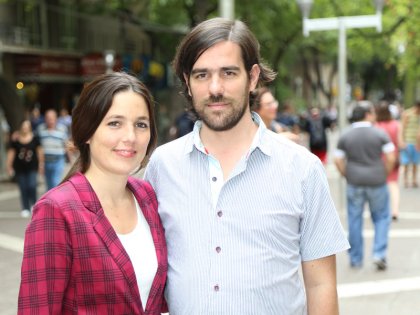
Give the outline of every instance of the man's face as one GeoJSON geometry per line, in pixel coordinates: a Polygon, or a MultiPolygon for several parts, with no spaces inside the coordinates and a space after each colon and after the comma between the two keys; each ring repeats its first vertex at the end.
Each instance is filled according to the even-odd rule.
{"type": "Polygon", "coordinates": [[[253,66],[250,74],[251,78],[250,80],[244,66],[240,48],[236,43],[225,41],[217,44],[206,50],[198,59],[192,69],[190,76],[185,78],[188,84],[189,93],[192,98],[193,106],[198,115],[205,125],[212,130],[217,131],[222,131],[229,130],[238,124],[249,106],[249,92],[254,89],[257,83],[260,70],[257,64],[253,66]]]}
{"type": "Polygon", "coordinates": [[[57,115],[55,111],[51,110],[47,110],[45,114],[45,122],[48,129],[53,129],[56,127],[57,121],[57,115]]]}

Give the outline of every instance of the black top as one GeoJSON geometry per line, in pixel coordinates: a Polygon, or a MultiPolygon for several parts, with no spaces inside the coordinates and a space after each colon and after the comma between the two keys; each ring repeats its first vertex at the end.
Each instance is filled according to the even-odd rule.
{"type": "Polygon", "coordinates": [[[38,169],[38,163],[39,163],[36,151],[39,146],[41,146],[40,142],[38,137],[34,136],[32,140],[28,143],[24,144],[18,141],[11,141],[10,147],[15,150],[15,157],[13,162],[13,166],[15,173],[24,173],[29,171],[38,169]]]}

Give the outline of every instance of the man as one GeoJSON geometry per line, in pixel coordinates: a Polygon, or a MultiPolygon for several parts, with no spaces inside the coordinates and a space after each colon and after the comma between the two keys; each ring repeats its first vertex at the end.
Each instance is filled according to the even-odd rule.
{"type": "Polygon", "coordinates": [[[414,106],[405,110],[402,114],[401,120],[402,132],[402,139],[400,155],[400,163],[403,167],[404,181],[404,185],[406,188],[410,186],[409,179],[409,175],[410,167],[411,165],[411,177],[412,187],[418,187],[417,178],[417,171],[418,165],[420,161],[420,150],[416,149],[417,134],[420,130],[420,101],[417,101],[414,106]]]}
{"type": "Polygon", "coordinates": [[[260,84],[272,81],[276,74],[261,62],[258,42],[244,23],[221,18],[215,18],[199,24],[183,39],[177,51],[174,62],[175,71],[182,83],[186,95],[199,119],[191,133],[157,149],[151,159],[145,175],[154,187],[158,197],[159,209],[167,240],[169,265],[166,295],[170,314],[338,314],[336,284],[335,253],[347,249],[348,244],[331,199],[322,164],[304,148],[267,129],[257,114],[252,114],[250,110],[249,94],[260,84]],[[298,272],[302,266],[305,289],[298,272]]]}
{"type": "Polygon", "coordinates": [[[386,182],[387,175],[392,169],[395,162],[395,157],[393,152],[395,148],[388,135],[383,130],[373,127],[372,123],[375,121],[375,114],[372,108],[358,105],[353,109],[351,129],[346,131],[339,139],[335,156],[335,163],[339,171],[347,180],[347,206],[349,237],[351,247],[349,251],[351,268],[362,268],[363,260],[363,240],[362,233],[364,204],[368,203],[373,223],[375,227],[375,233],[373,249],[373,261],[379,271],[387,268],[386,256],[388,241],[388,233],[391,219],[388,188],[386,182]]]}
{"type": "Polygon", "coordinates": [[[49,190],[58,185],[62,178],[67,154],[68,154],[66,145],[68,138],[67,128],[63,125],[57,123],[57,112],[53,109],[48,109],[45,113],[45,122],[39,126],[37,131],[45,156],[45,162],[44,171],[47,188],[49,190]]]}

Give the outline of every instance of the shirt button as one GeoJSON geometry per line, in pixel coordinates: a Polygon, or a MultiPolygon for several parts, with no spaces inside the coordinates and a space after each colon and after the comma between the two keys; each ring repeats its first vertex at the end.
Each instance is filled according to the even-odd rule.
{"type": "Polygon", "coordinates": [[[219,290],[219,285],[215,285],[214,287],[214,291],[218,292],[219,290]]]}
{"type": "Polygon", "coordinates": [[[212,181],[215,182],[217,181],[217,177],[212,177],[212,181]]]}
{"type": "Polygon", "coordinates": [[[221,216],[222,218],[223,212],[219,210],[217,213],[217,214],[220,218],[221,216]]]}
{"type": "Polygon", "coordinates": [[[221,249],[221,247],[217,246],[216,248],[216,252],[219,253],[220,253],[221,249]]]}

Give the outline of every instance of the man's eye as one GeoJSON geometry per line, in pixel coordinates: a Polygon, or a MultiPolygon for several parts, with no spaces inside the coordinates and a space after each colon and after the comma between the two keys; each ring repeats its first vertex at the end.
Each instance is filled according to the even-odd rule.
{"type": "Polygon", "coordinates": [[[225,71],[225,76],[229,76],[227,77],[232,76],[236,75],[237,74],[233,71],[225,71]]]}
{"type": "Polygon", "coordinates": [[[202,79],[206,78],[207,74],[205,73],[198,73],[194,76],[196,80],[197,79],[202,79]]]}

